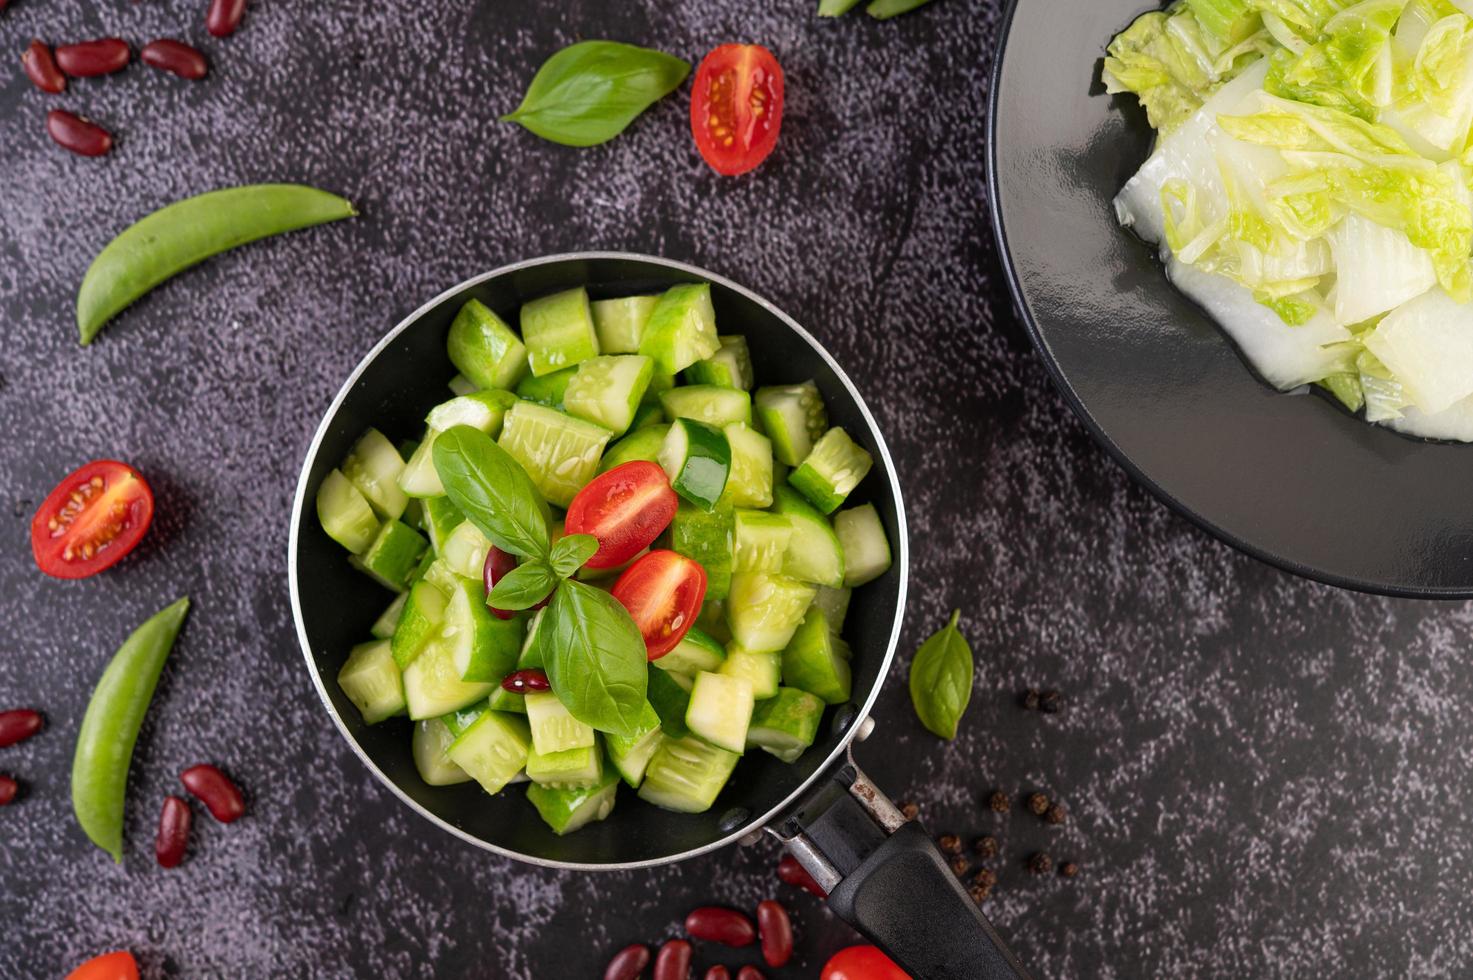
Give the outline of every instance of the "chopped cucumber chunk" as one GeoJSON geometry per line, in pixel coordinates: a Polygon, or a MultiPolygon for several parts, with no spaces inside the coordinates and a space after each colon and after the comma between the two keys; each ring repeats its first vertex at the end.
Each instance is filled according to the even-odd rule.
{"type": "Polygon", "coordinates": [[[658,402],[653,403],[646,401],[641,403],[637,410],[629,428],[632,431],[663,424],[666,420],[662,409],[658,402]]]}
{"type": "Polygon", "coordinates": [[[709,283],[675,285],[661,295],[646,321],[640,342],[639,353],[651,357],[660,371],[672,375],[689,367],[696,362],[713,356],[720,348],[709,283]]]}
{"type": "Polygon", "coordinates": [[[526,721],[520,716],[487,710],[475,722],[453,741],[446,751],[447,757],[481,785],[489,793],[498,793],[527,765],[530,745],[526,721]]]}
{"type": "Polygon", "coordinates": [[[350,557],[349,562],[385,587],[397,592],[406,590],[420,560],[428,545],[424,537],[401,521],[390,519],[385,521],[370,546],[362,554],[350,557]]]}
{"type": "Polygon", "coordinates": [[[425,527],[432,549],[439,555],[443,555],[446,542],[453,531],[465,521],[464,515],[446,495],[425,498],[422,501],[425,527]]]}
{"type": "MultiPolygon", "coordinates": [[[[643,400],[643,404],[659,406],[660,395],[676,386],[676,375],[661,371],[656,364],[650,383],[643,400]]],[[[663,419],[663,409],[661,413],[663,419]]]]}
{"type": "Polygon", "coordinates": [[[729,591],[734,560],[734,517],[732,511],[720,508],[709,512],[685,502],[680,502],[670,526],[670,543],[672,549],[696,561],[705,569],[707,576],[706,601],[717,601],[725,599],[729,591]]]}
{"type": "Polygon", "coordinates": [[[454,737],[458,737],[474,724],[488,709],[487,702],[478,702],[465,708],[441,716],[441,720],[454,737]]]}
{"type": "Polygon", "coordinates": [[[506,412],[515,405],[517,399],[509,392],[502,390],[485,390],[453,398],[433,408],[426,417],[426,425],[435,434],[462,425],[472,427],[493,437],[498,433],[506,412]]]}
{"type": "Polygon", "coordinates": [[[521,333],[527,348],[531,372],[538,377],[575,365],[600,353],[586,288],[578,287],[522,304],[520,315],[521,333]]]}
{"type": "Polygon", "coordinates": [[[648,763],[664,738],[659,715],[647,702],[637,732],[630,736],[604,735],[604,741],[610,763],[627,784],[637,789],[643,779],[648,763]]]}
{"type": "Polygon", "coordinates": [[[412,740],[412,755],[421,779],[427,784],[433,786],[453,785],[470,781],[471,777],[447,757],[446,751],[455,738],[441,718],[430,718],[415,722],[412,740]]]}
{"type": "Polygon", "coordinates": [[[650,314],[658,302],[659,295],[639,295],[591,302],[592,314],[600,352],[606,354],[634,354],[639,352],[640,341],[650,314]]]}
{"type": "Polygon", "coordinates": [[[434,586],[448,597],[455,589],[462,578],[452,570],[444,559],[436,558],[425,569],[420,580],[434,586]]]}
{"type": "Polygon", "coordinates": [[[375,428],[368,428],[360,438],[342,464],[341,471],[362,494],[380,517],[391,519],[401,518],[408,504],[408,498],[398,484],[398,480],[405,466],[405,462],[391,442],[375,428]]]}
{"type": "Polygon", "coordinates": [[[727,438],[731,454],[730,472],[722,497],[722,503],[736,507],[765,508],[773,503],[773,463],[772,444],[768,438],[744,423],[729,423],[722,428],[727,438]]]}
{"type": "Polygon", "coordinates": [[[807,457],[814,443],[827,428],[827,415],[821,395],[812,380],[801,384],[757,389],[754,400],[754,410],[759,425],[772,441],[776,458],[785,465],[797,466],[807,457]]]}
{"type": "Polygon", "coordinates": [[[688,385],[673,388],[660,394],[659,399],[665,415],[673,421],[679,418],[689,418],[718,427],[734,422],[750,423],[752,419],[751,396],[745,390],[711,385],[688,385]]]}
{"type": "Polygon", "coordinates": [[[713,426],[687,418],[677,418],[672,423],[659,454],[659,462],[669,478],[673,489],[682,497],[708,511],[715,507],[725,488],[731,465],[731,448],[724,433],[713,426]]]}
{"type": "Polygon", "coordinates": [[[759,701],[772,697],[776,694],[780,683],[782,666],[782,656],[780,652],[753,652],[733,643],[728,648],[728,656],[717,671],[721,674],[740,678],[748,682],[752,688],[754,698],[759,701]]]}
{"type": "Polygon", "coordinates": [[[541,376],[527,375],[516,386],[515,393],[518,398],[559,409],[563,407],[567,388],[578,371],[578,367],[574,366],[541,376]]]}
{"type": "Polygon", "coordinates": [[[485,561],[492,544],[477,526],[469,520],[463,520],[447,537],[440,551],[440,557],[454,574],[460,577],[482,580],[485,561]]]}
{"type": "Polygon", "coordinates": [[[670,427],[663,424],[656,424],[636,429],[610,447],[603,456],[599,466],[599,472],[605,472],[621,464],[637,460],[657,462],[670,427]]]}
{"type": "Polygon", "coordinates": [[[441,641],[448,646],[461,680],[499,683],[514,668],[523,639],[523,624],[518,617],[502,620],[492,615],[486,605],[484,587],[481,582],[466,578],[459,580],[451,594],[441,629],[441,641]]]}
{"type": "Polygon", "coordinates": [[[669,810],[688,813],[704,812],[710,808],[740,759],[739,755],[694,737],[672,738],[664,740],[651,759],[638,795],[645,801],[669,810]]]}
{"type": "Polygon", "coordinates": [[[544,497],[557,506],[566,508],[580,489],[596,475],[602,452],[611,435],[608,429],[546,407],[522,401],[507,413],[499,444],[521,464],[544,497]]]}
{"type": "Polygon", "coordinates": [[[788,476],[788,483],[800,491],[822,512],[828,514],[838,508],[869,471],[873,462],[872,456],[852,440],[841,427],[830,428],[817,442],[810,453],[788,476]]]}
{"type": "Polygon", "coordinates": [[[783,571],[784,557],[794,529],[786,516],[758,510],[738,508],[734,512],[734,571],[770,572],[777,573],[783,571]]]}
{"type": "Polygon", "coordinates": [[[812,608],[792,637],[782,656],[782,680],[784,685],[804,690],[830,704],[839,704],[848,700],[851,692],[851,670],[848,662],[850,653],[847,643],[830,629],[826,618],[820,610],[812,608]]]}
{"type": "Polygon", "coordinates": [[[739,754],[745,750],[747,731],[754,704],[754,696],[751,683],[743,677],[702,671],[696,674],[686,715],[686,724],[691,733],[714,745],[739,754]]]}
{"type": "Polygon", "coordinates": [[[543,820],[557,835],[562,836],[578,830],[590,823],[603,820],[612,812],[616,801],[619,775],[611,770],[604,773],[598,781],[588,786],[576,787],[556,787],[534,783],[528,786],[527,795],[543,820]]]}
{"type": "Polygon", "coordinates": [[[649,702],[659,717],[662,730],[670,737],[681,738],[688,733],[685,718],[690,696],[689,690],[676,679],[679,675],[651,668],[649,672],[647,695],[649,702]]]}
{"type": "Polygon", "coordinates": [[[577,748],[584,748],[596,745],[595,729],[575,719],[552,692],[539,692],[524,696],[528,720],[531,729],[534,746],[540,754],[546,755],[577,748]]]}
{"type": "Polygon", "coordinates": [[[337,677],[339,687],[360,712],[366,724],[373,724],[404,711],[406,706],[401,673],[394,661],[388,640],[380,640],[354,646],[337,677]]]}
{"type": "Polygon", "coordinates": [[[408,598],[408,593],[404,592],[395,597],[375,621],[370,629],[370,633],[375,639],[390,640],[395,631],[401,614],[408,598]]]}
{"type": "Polygon", "coordinates": [[[401,670],[407,668],[438,633],[440,624],[444,618],[448,600],[447,594],[429,582],[419,581],[406,593],[407,598],[391,640],[394,660],[401,670]]]}
{"type": "Polygon", "coordinates": [[[604,774],[602,749],[597,745],[577,747],[543,754],[537,750],[534,736],[534,743],[526,761],[526,771],[529,778],[535,783],[548,786],[568,788],[592,785],[600,781],[604,774]]]}
{"type": "Polygon", "coordinates": [[[793,530],[784,556],[783,573],[792,578],[834,588],[842,587],[847,565],[842,544],[827,518],[790,487],[777,487],[775,493],[773,510],[787,518],[793,530]]]}
{"type": "Polygon", "coordinates": [[[653,372],[653,363],[649,358],[638,355],[598,356],[584,361],[578,367],[563,396],[563,404],[570,414],[605,427],[615,433],[622,433],[631,427],[653,372]]]}
{"type": "Polygon", "coordinates": [[[478,300],[472,299],[463,306],[452,323],[447,340],[447,350],[450,360],[462,375],[480,388],[511,389],[527,371],[527,349],[514,331],[492,311],[478,300]]]}
{"type": "Polygon", "coordinates": [[[708,590],[707,597],[703,603],[696,625],[725,647],[732,639],[725,615],[725,604],[723,600],[711,598],[708,590]]]}
{"type": "Polygon", "coordinates": [[[424,646],[410,664],[403,670],[406,700],[410,717],[415,720],[443,715],[458,710],[487,697],[493,687],[491,683],[465,681],[461,679],[450,647],[436,638],[424,646]]]}
{"type": "Polygon", "coordinates": [[[674,649],[651,663],[661,670],[692,675],[702,671],[716,671],[726,658],[726,651],[723,645],[695,626],[690,627],[674,649]]]}
{"type": "Polygon", "coordinates": [[[730,592],[727,599],[727,617],[735,642],[745,649],[756,652],[770,652],[784,649],[811,604],[815,591],[815,587],[784,576],[765,573],[743,572],[732,576],[730,592]]]}
{"type": "MultiPolygon", "coordinates": [[[[530,616],[519,614],[512,619],[522,621],[523,641],[513,669],[518,670],[543,667],[540,647],[537,643],[536,631],[542,621],[543,611],[539,610],[530,616]]],[[[490,695],[489,704],[493,710],[503,710],[525,715],[527,712],[525,695],[511,692],[501,687],[498,683],[490,695]]]]}
{"type": "Polygon", "coordinates": [[[848,587],[835,589],[827,586],[819,586],[813,602],[813,607],[823,613],[831,630],[841,634],[853,591],[848,587]]]}
{"type": "Polygon", "coordinates": [[[456,396],[471,394],[479,390],[479,386],[477,385],[464,375],[458,373],[447,382],[448,389],[456,396]]]}
{"type": "Polygon", "coordinates": [[[686,372],[692,383],[713,385],[750,390],[755,382],[749,350],[745,337],[738,335],[718,336],[719,349],[710,357],[691,366],[686,372]]]}
{"type": "Polygon", "coordinates": [[[889,569],[892,560],[888,540],[877,512],[872,503],[837,512],[833,518],[833,528],[842,545],[845,562],[844,586],[851,588],[858,587],[877,578],[889,569]]]}
{"type": "Polygon", "coordinates": [[[355,555],[364,552],[374,540],[379,528],[379,522],[366,498],[341,471],[334,469],[324,479],[319,488],[316,499],[317,514],[324,531],[333,539],[355,555]]]}
{"type": "Polygon", "coordinates": [[[792,687],[780,687],[774,697],[756,704],[747,733],[747,747],[759,747],[787,763],[795,762],[815,739],[824,708],[823,701],[809,693],[792,687]]]}

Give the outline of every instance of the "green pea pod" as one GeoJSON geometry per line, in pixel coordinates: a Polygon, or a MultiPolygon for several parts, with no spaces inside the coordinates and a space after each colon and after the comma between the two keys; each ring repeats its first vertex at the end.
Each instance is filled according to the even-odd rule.
{"type": "Polygon", "coordinates": [[[166,206],[142,218],[111,241],[94,260],[83,279],[77,298],[77,321],[82,345],[87,345],[110,319],[162,282],[216,254],[265,237],[357,215],[351,203],[341,197],[306,186],[286,184],[258,184],[208,192],[166,206]]]}
{"type": "Polygon", "coordinates": [[[866,8],[866,12],[872,17],[879,19],[887,19],[916,9],[930,2],[930,0],[874,0],[866,8]]]}
{"type": "Polygon", "coordinates": [[[120,863],[122,858],[123,812],[127,780],[135,742],[164,664],[187,613],[190,601],[183,597],[139,626],[117,651],[94,690],[79,731],[72,772],[72,799],[76,819],[88,837],[120,863]]]}

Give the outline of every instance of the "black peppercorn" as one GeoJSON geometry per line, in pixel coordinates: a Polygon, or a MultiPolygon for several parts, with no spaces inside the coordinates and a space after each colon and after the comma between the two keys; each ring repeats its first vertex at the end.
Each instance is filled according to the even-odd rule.
{"type": "Polygon", "coordinates": [[[1042,712],[1051,714],[1060,712],[1062,705],[1060,692],[1053,690],[1042,692],[1039,699],[1038,707],[1042,712]]]}
{"type": "Polygon", "coordinates": [[[1048,809],[1046,813],[1045,818],[1049,824],[1058,825],[1065,823],[1067,816],[1066,808],[1060,803],[1053,803],[1048,809]]]}
{"type": "Polygon", "coordinates": [[[980,838],[975,842],[974,849],[983,859],[988,859],[996,856],[999,849],[998,841],[993,836],[985,836],[980,838]]]}
{"type": "Polygon", "coordinates": [[[1046,795],[1040,792],[1035,792],[1028,796],[1026,800],[1026,805],[1032,813],[1039,816],[1043,816],[1050,808],[1050,800],[1046,795]]]}
{"type": "Polygon", "coordinates": [[[1079,871],[1079,866],[1076,862],[1070,861],[1062,864],[1060,868],[1060,874],[1065,877],[1071,878],[1076,876],[1079,871]]]}
{"type": "Polygon", "coordinates": [[[918,805],[912,801],[907,801],[900,804],[898,808],[905,819],[909,821],[913,821],[918,817],[919,809],[918,805]]]}
{"type": "Polygon", "coordinates": [[[1024,708],[1028,710],[1039,710],[1041,703],[1041,697],[1040,692],[1035,689],[1028,689],[1023,694],[1021,698],[1021,703],[1024,708]]]}
{"type": "Polygon", "coordinates": [[[969,871],[971,866],[969,860],[964,856],[958,855],[952,859],[950,866],[954,874],[958,876],[963,876],[969,871]]]}
{"type": "Polygon", "coordinates": [[[949,855],[959,855],[962,850],[962,844],[960,838],[954,834],[944,834],[938,840],[938,846],[943,853],[949,855]]]}
{"type": "Polygon", "coordinates": [[[997,883],[997,877],[995,872],[990,869],[984,868],[979,870],[972,882],[976,886],[990,889],[997,883]]]}
{"type": "Polygon", "coordinates": [[[1053,862],[1051,857],[1045,852],[1035,852],[1028,860],[1028,869],[1033,873],[1037,875],[1045,874],[1049,872],[1053,869],[1053,862]]]}
{"type": "Polygon", "coordinates": [[[984,902],[989,898],[991,889],[978,886],[973,886],[969,891],[970,897],[979,905],[984,902]]]}
{"type": "Polygon", "coordinates": [[[1010,810],[1011,802],[1007,794],[1000,790],[993,792],[990,798],[990,806],[993,811],[999,813],[1006,813],[1010,810]]]}

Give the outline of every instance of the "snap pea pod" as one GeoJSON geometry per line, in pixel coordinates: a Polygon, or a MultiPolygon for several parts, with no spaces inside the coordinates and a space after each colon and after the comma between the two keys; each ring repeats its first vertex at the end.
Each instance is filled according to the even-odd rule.
{"type": "Polygon", "coordinates": [[[73,806],[76,818],[87,836],[120,863],[122,859],[123,812],[126,786],[134,745],[163,667],[187,613],[190,601],[183,597],[141,624],[116,652],[94,690],[78,734],[71,781],[73,806]]]}
{"type": "Polygon", "coordinates": [[[95,258],[84,277],[77,298],[77,321],[82,345],[89,343],[109,320],[160,283],[214,255],[258,239],[357,215],[352,203],[338,196],[308,186],[287,184],[257,184],[209,192],[170,204],[144,217],[114,238],[95,258]]]}

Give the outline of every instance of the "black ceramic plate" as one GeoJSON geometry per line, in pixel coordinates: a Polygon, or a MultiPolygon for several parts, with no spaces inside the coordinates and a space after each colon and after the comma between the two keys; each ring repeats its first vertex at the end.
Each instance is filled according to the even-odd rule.
{"type": "Polygon", "coordinates": [[[1354,589],[1421,597],[1473,597],[1473,446],[1421,442],[1365,423],[1316,393],[1281,394],[1259,379],[1209,317],[1169,284],[1153,249],[1116,225],[1111,200],[1148,154],[1153,136],[1133,98],[1104,95],[1098,76],[1108,40],[1152,5],[1146,0],[1014,0],[1006,19],[995,71],[989,127],[990,192],[995,228],[1015,297],[1027,327],[1066,398],[1107,450],[1155,493],[1206,529],[1249,553],[1301,575],[1354,589]]]}

